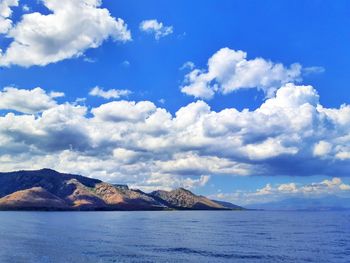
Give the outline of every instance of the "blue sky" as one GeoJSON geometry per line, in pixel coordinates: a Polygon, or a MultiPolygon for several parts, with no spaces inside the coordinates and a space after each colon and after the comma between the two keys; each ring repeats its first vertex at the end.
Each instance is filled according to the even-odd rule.
{"type": "MultiPolygon", "coordinates": [[[[280,198],[293,194],[303,194],[304,185],[321,185],[322,191],[316,187],[315,194],[347,194],[347,188],[338,185],[350,183],[347,177],[350,159],[350,143],[346,135],[350,128],[348,106],[350,99],[348,90],[350,61],[349,1],[183,1],[111,1],[79,0],[70,8],[72,17],[63,15],[65,6],[55,1],[48,5],[46,1],[4,0],[0,5],[0,46],[3,54],[0,58],[0,109],[3,127],[0,132],[3,148],[0,152],[3,170],[37,168],[41,165],[69,172],[76,172],[110,181],[123,182],[145,189],[187,186],[202,194],[226,198],[235,201],[259,197],[257,189],[263,189],[268,184],[275,186],[265,198],[280,198]],[[295,182],[299,188],[278,194],[277,187],[295,182]],[[342,177],[335,188],[324,182],[334,177],[342,177]],[[262,110],[266,125],[259,114],[253,113],[267,101],[268,107],[262,110]],[[275,100],[279,90],[289,82],[294,83],[275,100]],[[234,113],[211,116],[228,109],[237,109],[234,113]],[[177,123],[175,117],[181,106],[185,108],[182,114],[177,123]],[[146,120],[157,111],[154,123],[148,124],[146,120]],[[103,137],[105,130],[115,130],[115,139],[111,133],[103,137]],[[278,115],[277,106],[285,110],[285,115],[278,115]],[[141,26],[142,21],[150,22],[148,29],[141,26]],[[286,125],[301,125],[295,129],[286,129],[286,125]],[[147,101],[145,105],[136,106],[133,102],[147,101]],[[312,106],[307,111],[300,101],[312,106]],[[65,96],[50,95],[53,90],[65,96]],[[302,85],[311,85],[313,88],[297,88],[302,85]],[[246,196],[237,196],[240,191],[247,192],[246,196]],[[129,103],[113,104],[123,99],[129,103]],[[280,123],[277,118],[281,121],[290,118],[290,122],[280,123]],[[88,94],[97,86],[95,95],[88,94]],[[140,121],[155,127],[142,126],[140,121]],[[143,138],[149,145],[141,146],[143,138]],[[143,163],[153,169],[141,168],[143,163]],[[243,109],[250,109],[249,115],[244,113],[243,109]],[[35,163],[37,158],[43,160],[41,164],[35,163]],[[209,58],[214,61],[208,69],[209,58]],[[194,112],[202,117],[191,117],[194,112]],[[98,155],[100,148],[107,149],[98,155]],[[100,17],[94,21],[92,14],[100,17]],[[207,133],[200,135],[207,128],[207,133]]],[[[67,9],[73,1],[64,0],[67,9]]]]}

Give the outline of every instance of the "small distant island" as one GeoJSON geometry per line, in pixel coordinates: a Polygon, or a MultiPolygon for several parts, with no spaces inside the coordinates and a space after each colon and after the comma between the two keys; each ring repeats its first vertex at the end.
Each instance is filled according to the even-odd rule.
{"type": "Polygon", "coordinates": [[[24,210],[47,211],[115,211],[162,210],[243,210],[244,208],[231,203],[211,200],[203,196],[199,196],[183,188],[179,188],[172,191],[168,191],[160,190],[148,193],[135,189],[129,189],[128,185],[114,184],[110,184],[97,179],[90,178],[79,175],[60,173],[50,169],[42,169],[33,171],[20,171],[4,173],[0,173],[0,210],[24,210]]]}

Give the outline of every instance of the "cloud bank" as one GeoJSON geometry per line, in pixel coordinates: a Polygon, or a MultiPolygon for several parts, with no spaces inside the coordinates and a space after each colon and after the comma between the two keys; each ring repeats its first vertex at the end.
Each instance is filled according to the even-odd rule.
{"type": "Polygon", "coordinates": [[[317,91],[311,86],[296,85],[289,83],[279,88],[274,96],[262,103],[260,107],[253,111],[228,108],[218,112],[212,110],[208,104],[199,100],[181,108],[173,115],[149,101],[113,101],[91,108],[67,102],[60,104],[51,96],[40,88],[25,90],[6,88],[2,91],[0,98],[0,109],[11,112],[4,112],[0,118],[0,156],[1,170],[5,171],[21,169],[49,167],[66,172],[76,172],[114,182],[127,182],[143,189],[162,187],[166,188],[184,185],[191,187],[202,185],[208,181],[211,176],[239,176],[260,175],[277,176],[281,175],[302,176],[319,175],[343,177],[349,176],[350,160],[350,105],[343,105],[338,108],[327,108],[321,105],[317,91]],[[40,98],[38,103],[33,98],[40,98]]]}

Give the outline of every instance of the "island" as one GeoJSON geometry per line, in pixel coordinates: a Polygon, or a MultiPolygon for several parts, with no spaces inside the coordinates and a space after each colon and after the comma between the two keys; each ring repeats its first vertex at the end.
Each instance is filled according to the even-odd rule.
{"type": "Polygon", "coordinates": [[[60,173],[51,169],[43,169],[39,170],[34,170],[0,173],[0,210],[24,210],[47,211],[129,211],[150,210],[154,211],[159,210],[243,210],[244,208],[227,202],[215,201],[203,196],[196,195],[188,190],[181,188],[170,191],[159,190],[150,193],[146,193],[137,189],[130,189],[127,185],[121,184],[112,184],[104,182],[100,180],[74,174],[60,173]]]}

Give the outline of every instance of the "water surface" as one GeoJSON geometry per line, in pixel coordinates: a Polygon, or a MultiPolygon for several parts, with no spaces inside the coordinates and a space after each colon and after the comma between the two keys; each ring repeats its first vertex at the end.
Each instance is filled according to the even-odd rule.
{"type": "Polygon", "coordinates": [[[255,211],[233,212],[229,211],[171,211],[167,212],[0,212],[0,262],[22,263],[59,262],[92,263],[101,262],[302,262],[350,262],[350,212],[277,212],[255,211]]]}

